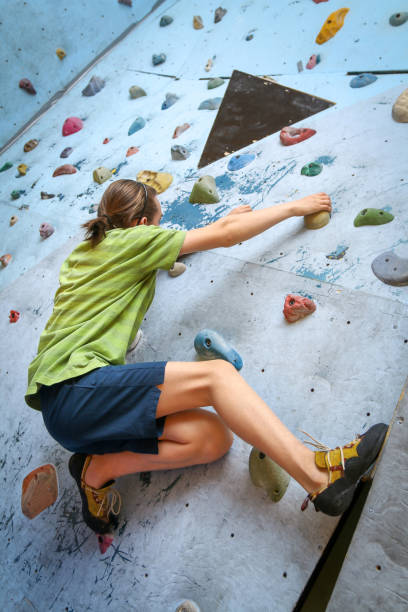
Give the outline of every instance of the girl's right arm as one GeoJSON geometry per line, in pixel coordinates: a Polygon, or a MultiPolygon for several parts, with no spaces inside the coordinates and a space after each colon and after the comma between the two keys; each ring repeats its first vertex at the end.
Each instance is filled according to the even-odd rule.
{"type": "Polygon", "coordinates": [[[226,216],[205,227],[188,231],[179,255],[221,247],[229,247],[249,239],[265,231],[280,222],[293,216],[301,216],[324,211],[331,212],[331,199],[326,193],[318,193],[292,202],[273,206],[257,211],[252,211],[249,206],[242,206],[235,209],[226,216]]]}

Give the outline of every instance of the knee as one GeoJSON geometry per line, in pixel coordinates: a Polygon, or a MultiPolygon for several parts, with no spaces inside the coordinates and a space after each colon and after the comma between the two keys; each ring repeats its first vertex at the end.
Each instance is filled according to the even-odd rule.
{"type": "Polygon", "coordinates": [[[202,459],[203,457],[203,463],[209,463],[217,460],[226,454],[232,446],[233,440],[233,433],[223,422],[218,415],[211,413],[207,413],[206,424],[202,429],[200,433],[202,459]]]}

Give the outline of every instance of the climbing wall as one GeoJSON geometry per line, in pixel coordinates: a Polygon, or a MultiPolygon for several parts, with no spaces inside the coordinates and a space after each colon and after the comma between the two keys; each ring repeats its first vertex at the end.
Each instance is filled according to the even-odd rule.
{"type": "Polygon", "coordinates": [[[387,18],[401,8],[394,3],[364,2],[350,9],[342,29],[321,47],[313,42],[328,14],[342,7],[339,2],[228,2],[221,23],[213,24],[216,2],[165,2],[123,40],[0,157],[0,169],[7,161],[14,165],[0,174],[2,254],[9,253],[12,261],[0,271],[1,303],[0,335],[6,340],[0,359],[3,394],[0,467],[5,492],[0,501],[0,527],[5,545],[0,604],[4,610],[81,610],[110,605],[113,610],[173,611],[181,599],[193,599],[205,610],[283,612],[293,609],[337,523],[337,519],[299,509],[305,492],[293,481],[278,505],[252,485],[248,471],[249,446],[237,438],[227,456],[211,465],[125,477],[117,483],[125,504],[113,546],[101,557],[94,536],[82,523],[79,499],[67,470],[68,454],[47,435],[40,415],[24,405],[27,366],[36,353],[39,336],[51,312],[60,264],[81,239],[79,225],[91,217],[107,184],[117,178],[135,178],[141,170],[170,171],[174,182],[161,196],[165,227],[189,229],[207,224],[244,202],[256,209],[324,190],[333,198],[331,223],[319,230],[305,230],[302,218],[293,218],[242,245],[184,257],[187,271],[177,279],[159,272],[155,301],[143,322],[143,338],[128,360],[195,360],[193,340],[200,328],[213,328],[223,334],[244,359],[242,374],[296,435],[301,428],[329,445],[345,442],[377,421],[389,421],[405,378],[408,344],[407,287],[385,284],[372,273],[371,262],[385,251],[407,258],[406,171],[404,161],[408,138],[406,124],[393,121],[390,108],[408,83],[404,74],[382,75],[367,87],[353,89],[345,70],[399,70],[400,42],[408,24],[392,28],[387,18]],[[229,80],[213,90],[207,90],[208,78],[230,75],[234,68],[256,74],[272,74],[278,82],[335,101],[337,105],[299,124],[317,130],[312,138],[289,148],[281,145],[278,132],[242,150],[255,156],[250,165],[230,171],[228,156],[198,171],[197,164],[217,111],[197,109],[204,100],[223,96],[229,80]],[[60,496],[57,503],[31,522],[20,513],[20,493],[23,476],[36,466],[52,461],[59,472],[60,496]],[[290,326],[281,315],[286,294],[295,293],[315,300],[315,314],[290,326]],[[214,176],[220,199],[219,204],[190,204],[188,198],[196,179],[205,174],[214,176]],[[392,214],[395,219],[384,225],[355,227],[357,213],[370,206],[392,214]],[[62,136],[63,121],[73,116],[83,119],[83,128],[75,134],[62,136]],[[105,86],[91,98],[81,94],[93,75],[105,80],[105,86]],[[102,166],[115,173],[102,186],[93,181],[93,169],[102,166]],[[184,161],[172,161],[170,150],[175,143],[183,146],[191,153],[184,161]],[[301,175],[303,165],[318,161],[323,169],[315,178],[301,175]],[[48,239],[41,238],[38,229],[46,221],[56,229],[48,239]],[[55,169],[68,162],[77,172],[53,177],[55,169]],[[310,55],[319,52],[322,60],[311,70],[304,69],[310,55]],[[132,100],[128,87],[141,86],[147,95],[132,100]],[[160,110],[168,92],[179,97],[172,107],[160,110]],[[138,116],[147,123],[130,136],[128,130],[138,116]],[[40,142],[31,152],[23,152],[23,144],[33,138],[40,142]],[[166,53],[165,63],[153,66],[152,54],[166,53]],[[175,140],[174,128],[186,122],[191,126],[175,140]],[[8,315],[11,308],[21,313],[18,322],[10,325],[8,315]],[[201,15],[205,27],[195,31],[192,16],[201,15]],[[164,14],[175,20],[166,27],[158,26],[164,14]],[[65,147],[73,148],[69,158],[59,158],[65,147]],[[26,174],[19,177],[18,164],[27,164],[26,174]],[[140,150],[127,158],[130,146],[140,150]],[[302,60],[304,71],[298,72],[297,61],[302,60]]]}

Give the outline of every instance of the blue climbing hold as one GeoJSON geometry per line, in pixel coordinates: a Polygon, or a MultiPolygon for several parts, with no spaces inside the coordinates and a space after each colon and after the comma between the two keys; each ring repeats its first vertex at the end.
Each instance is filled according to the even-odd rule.
{"type": "Polygon", "coordinates": [[[171,16],[165,15],[161,17],[159,25],[161,26],[159,27],[165,27],[169,25],[173,22],[173,18],[171,16]]]}
{"type": "Polygon", "coordinates": [[[217,98],[208,99],[204,101],[199,105],[198,109],[201,110],[214,110],[218,109],[222,101],[222,97],[215,97],[217,98]]]}
{"type": "Polygon", "coordinates": [[[225,339],[216,331],[208,329],[202,329],[196,336],[194,340],[194,346],[197,354],[207,360],[214,359],[222,359],[231,363],[237,370],[241,370],[243,363],[242,359],[235,349],[233,349],[225,339]]]}
{"type": "Polygon", "coordinates": [[[176,94],[168,93],[167,92],[165,99],[165,100],[162,104],[161,109],[164,110],[170,108],[179,98],[176,94]]]}
{"type": "Polygon", "coordinates": [[[166,55],[163,53],[159,54],[154,54],[152,57],[152,62],[154,66],[159,65],[165,62],[166,60],[166,55]]]}
{"type": "Polygon", "coordinates": [[[141,117],[137,117],[129,128],[128,135],[131,135],[137,131],[141,129],[146,125],[146,121],[141,117]]]}
{"type": "Polygon", "coordinates": [[[376,81],[378,77],[373,74],[369,73],[362,73],[362,74],[355,76],[350,82],[350,87],[355,88],[359,88],[364,87],[376,81]]]}
{"type": "Polygon", "coordinates": [[[243,168],[253,161],[257,155],[248,153],[239,154],[232,157],[229,161],[228,166],[228,170],[235,171],[243,168]]]}

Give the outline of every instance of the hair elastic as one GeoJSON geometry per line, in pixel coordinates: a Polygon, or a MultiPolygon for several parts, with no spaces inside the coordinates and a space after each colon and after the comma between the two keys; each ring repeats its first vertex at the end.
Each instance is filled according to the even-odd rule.
{"type": "Polygon", "coordinates": [[[113,225],[111,218],[106,214],[102,214],[101,217],[105,217],[108,221],[108,222],[112,227],[113,225]]]}

